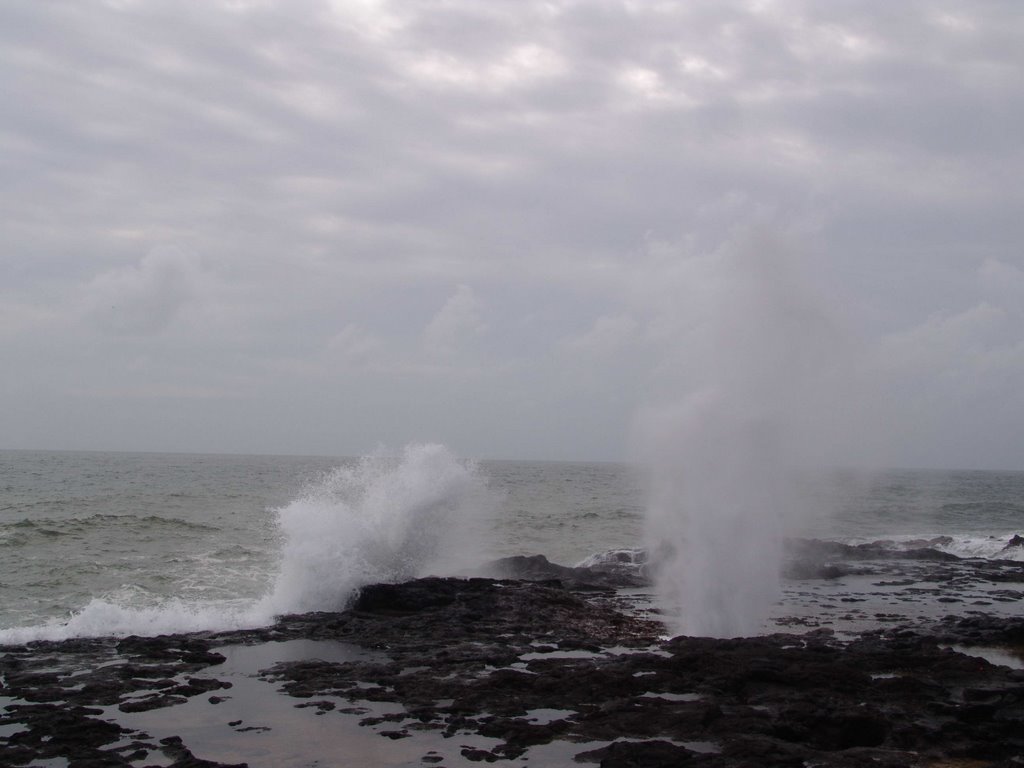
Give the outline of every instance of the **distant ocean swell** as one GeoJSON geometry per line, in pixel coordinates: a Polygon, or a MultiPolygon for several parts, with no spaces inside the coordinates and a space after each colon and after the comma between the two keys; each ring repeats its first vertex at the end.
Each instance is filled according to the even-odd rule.
{"type": "Polygon", "coordinates": [[[219,527],[196,522],[153,515],[142,517],[129,514],[96,514],[85,517],[24,519],[12,523],[0,524],[0,546],[31,545],[35,538],[75,537],[94,533],[99,529],[107,528],[114,529],[122,536],[127,528],[138,533],[164,536],[184,531],[215,532],[219,527]]]}

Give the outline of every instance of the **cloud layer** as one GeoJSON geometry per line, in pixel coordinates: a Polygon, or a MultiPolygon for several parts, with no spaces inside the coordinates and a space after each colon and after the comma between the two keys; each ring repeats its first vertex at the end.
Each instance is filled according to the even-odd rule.
{"type": "Polygon", "coordinates": [[[792,2],[390,2],[384,0],[24,2],[0,7],[4,115],[0,120],[3,280],[0,284],[1,442],[8,447],[351,453],[413,439],[441,440],[470,455],[553,458],[621,458],[637,408],[695,381],[684,361],[739,366],[755,380],[778,364],[756,365],[758,353],[805,364],[797,338],[815,318],[826,318],[821,343],[846,364],[843,389],[862,417],[837,419],[837,458],[909,465],[1024,467],[1024,317],[1022,161],[1024,21],[1014,2],[890,4],[792,2]],[[780,279],[779,247],[799,288],[787,331],[746,351],[714,355],[702,334],[714,302],[780,279]],[[750,242],[745,266],[725,265],[739,241],[750,242]]]}

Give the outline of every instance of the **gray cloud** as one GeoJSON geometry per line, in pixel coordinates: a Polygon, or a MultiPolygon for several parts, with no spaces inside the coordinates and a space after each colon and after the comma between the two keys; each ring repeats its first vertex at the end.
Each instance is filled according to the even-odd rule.
{"type": "Polygon", "coordinates": [[[447,440],[466,454],[622,457],[633,413],[686,351],[687,329],[701,318],[678,310],[684,296],[697,308],[713,293],[697,264],[713,264],[751,224],[779,234],[798,255],[800,278],[859,353],[874,411],[888,401],[901,438],[859,441],[895,463],[1020,466],[1020,331],[1021,218],[1022,24],[1014,4],[747,2],[444,2],[56,2],[24,2],[0,8],[0,94],[9,107],[0,122],[4,283],[0,287],[0,351],[16,373],[0,385],[5,404],[0,430],[11,447],[95,447],[348,453],[418,437],[447,440]]]}
{"type": "Polygon", "coordinates": [[[85,300],[88,315],[101,330],[117,333],[150,335],[165,329],[196,295],[197,268],[186,254],[170,250],[155,250],[144,257],[139,264],[115,269],[97,276],[85,288],[85,300]]]}
{"type": "Polygon", "coordinates": [[[467,342],[484,333],[486,326],[482,316],[483,306],[469,285],[460,284],[451,296],[431,319],[424,330],[424,346],[430,354],[450,355],[467,342]]]}

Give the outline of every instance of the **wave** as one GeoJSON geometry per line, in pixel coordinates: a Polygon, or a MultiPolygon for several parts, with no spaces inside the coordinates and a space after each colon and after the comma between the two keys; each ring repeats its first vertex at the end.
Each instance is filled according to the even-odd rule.
{"type": "Polygon", "coordinates": [[[648,555],[647,550],[640,548],[617,548],[594,553],[576,563],[573,567],[600,571],[605,570],[626,570],[640,572],[648,565],[648,555]]]}
{"type": "Polygon", "coordinates": [[[907,551],[917,549],[928,549],[956,556],[962,559],[975,559],[1002,560],[1024,562],[1024,540],[1019,535],[1012,533],[985,535],[942,535],[926,537],[906,535],[870,542],[874,546],[895,551],[907,551]]]}
{"type": "Polygon", "coordinates": [[[915,559],[951,560],[964,559],[1024,562],[1024,537],[1011,533],[1006,534],[900,535],[885,539],[850,538],[839,540],[817,539],[792,539],[787,541],[788,554],[797,560],[872,560],[877,561],[915,559]]]}
{"type": "Polygon", "coordinates": [[[89,535],[106,528],[116,527],[120,536],[125,530],[163,535],[178,532],[217,532],[221,528],[206,523],[156,515],[147,516],[103,514],[96,514],[83,517],[48,518],[24,519],[0,524],[0,546],[23,546],[33,544],[40,538],[51,539],[89,535]]]}
{"type": "Polygon", "coordinates": [[[939,508],[940,513],[980,519],[1020,518],[1024,513],[1024,505],[1001,500],[984,500],[982,501],[958,502],[949,502],[941,504],[939,508]]]}
{"type": "Polygon", "coordinates": [[[74,613],[66,620],[54,620],[40,625],[0,629],[0,644],[20,644],[43,640],[62,640],[75,637],[120,636],[138,635],[144,636],[201,631],[220,631],[258,627],[267,623],[268,617],[254,605],[217,602],[205,604],[190,603],[177,599],[171,599],[152,607],[131,607],[107,599],[92,599],[83,609],[74,613]]]}
{"type": "MultiPolygon", "coordinates": [[[[458,572],[479,555],[473,520],[490,508],[491,498],[485,482],[474,464],[461,461],[442,445],[408,445],[398,458],[370,455],[349,466],[338,467],[307,485],[297,498],[277,511],[277,524],[283,540],[276,577],[268,593],[256,599],[240,597],[209,601],[164,599],[152,605],[152,595],[143,600],[129,590],[95,598],[65,620],[0,630],[0,644],[90,636],[152,635],[206,630],[219,631],[268,625],[280,614],[345,608],[361,586],[371,583],[401,581],[431,572],[440,575],[458,572]]],[[[75,526],[126,522],[132,516],[98,515],[88,518],[54,521],[21,521],[11,526],[42,535],[49,530],[73,531],[75,526]]],[[[134,518],[152,527],[209,527],[202,524],[168,518],[134,518]]]]}

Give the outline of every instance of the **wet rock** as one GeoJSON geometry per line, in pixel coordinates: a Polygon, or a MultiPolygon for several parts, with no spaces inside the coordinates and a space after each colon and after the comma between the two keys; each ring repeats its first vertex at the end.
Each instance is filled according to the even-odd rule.
{"type": "Polygon", "coordinates": [[[506,557],[490,562],[481,568],[481,572],[494,578],[505,579],[558,582],[577,589],[594,588],[614,588],[647,586],[650,582],[642,568],[635,566],[636,555],[623,552],[621,561],[615,556],[621,553],[610,553],[608,558],[590,567],[569,567],[550,562],[544,555],[506,557]]]}
{"type": "Polygon", "coordinates": [[[414,613],[425,610],[449,605],[454,602],[459,592],[459,582],[455,579],[430,579],[406,584],[381,584],[369,585],[361,589],[352,609],[356,612],[390,615],[414,613]]]}
{"type": "Polygon", "coordinates": [[[851,569],[830,563],[812,562],[801,560],[796,560],[788,563],[784,569],[783,574],[786,578],[797,580],[824,579],[837,579],[851,573],[851,569]]]}
{"type": "Polygon", "coordinates": [[[580,754],[576,758],[579,762],[590,763],[599,763],[601,768],[669,768],[689,762],[694,756],[694,752],[662,740],[652,740],[639,742],[616,741],[606,747],[580,754]]]}
{"type": "MultiPolygon", "coordinates": [[[[354,717],[387,738],[414,739],[423,729],[467,741],[461,757],[476,762],[518,759],[555,740],[579,749],[578,759],[605,766],[914,765],[957,759],[1006,763],[1024,752],[1024,673],[958,652],[949,646],[976,645],[1024,648],[1024,620],[980,615],[952,617],[933,626],[911,626],[897,613],[877,617],[890,625],[843,641],[826,631],[727,639],[684,637],[663,640],[661,624],[619,610],[610,589],[558,580],[429,579],[364,588],[350,610],[283,617],[275,626],[234,632],[12,647],[0,652],[4,696],[15,702],[0,713],[0,765],[64,758],[75,765],[118,766],[145,763],[144,753],[159,749],[174,766],[208,766],[180,739],[163,740],[159,746],[102,718],[101,706],[130,711],[160,710],[195,696],[212,703],[227,685],[213,677],[224,656],[215,650],[219,644],[305,639],[345,641],[367,650],[338,661],[307,659],[278,663],[260,673],[272,695],[290,696],[305,717],[354,717]]],[[[517,565],[550,576],[546,561],[526,558],[517,565]]],[[[239,739],[267,728],[232,722],[239,739]]],[[[815,555],[835,557],[827,546],[815,555]]]]}
{"type": "Polygon", "coordinates": [[[248,768],[247,763],[229,764],[206,760],[198,758],[184,745],[181,738],[175,736],[159,740],[163,747],[162,751],[173,760],[172,768],[248,768]]]}
{"type": "Polygon", "coordinates": [[[0,724],[19,723],[23,728],[0,741],[0,765],[26,765],[32,762],[72,757],[82,764],[107,765],[128,764],[121,762],[102,762],[108,759],[103,748],[117,741],[126,731],[122,727],[99,718],[101,710],[83,707],[50,704],[22,705],[6,706],[6,712],[0,719],[0,724]]]}
{"type": "Polygon", "coordinates": [[[938,562],[955,562],[961,559],[957,555],[939,550],[928,548],[914,548],[895,553],[894,554],[895,559],[920,560],[926,560],[938,562]]]}
{"type": "Polygon", "coordinates": [[[154,694],[152,695],[121,703],[118,707],[121,712],[132,713],[143,712],[175,705],[183,703],[187,700],[185,697],[162,694],[154,694]]]}
{"type": "Polygon", "coordinates": [[[189,677],[186,684],[176,686],[171,692],[180,696],[189,697],[222,689],[228,689],[232,687],[231,683],[214,679],[189,677]]]}

